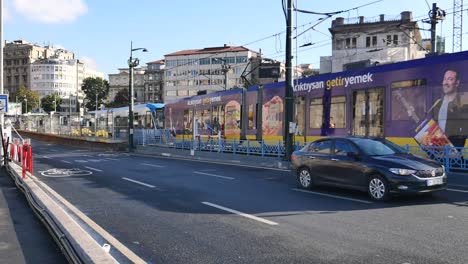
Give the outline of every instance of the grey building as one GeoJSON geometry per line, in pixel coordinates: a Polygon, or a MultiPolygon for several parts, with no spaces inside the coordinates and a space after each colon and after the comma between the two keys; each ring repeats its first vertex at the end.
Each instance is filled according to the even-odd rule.
{"type": "Polygon", "coordinates": [[[336,72],[367,67],[379,64],[383,64],[422,58],[428,53],[421,44],[422,40],[417,21],[413,20],[412,13],[408,11],[403,11],[399,19],[386,19],[383,14],[376,20],[367,20],[362,16],[358,17],[357,20],[346,20],[342,17],[336,18],[329,29],[332,35],[332,56],[322,56],[320,60],[320,73],[336,72]]]}
{"type": "Polygon", "coordinates": [[[144,101],[147,102],[164,102],[164,69],[165,67],[164,60],[158,60],[156,61],[145,63],[147,64],[147,68],[144,74],[144,84],[145,88],[144,101]]]}

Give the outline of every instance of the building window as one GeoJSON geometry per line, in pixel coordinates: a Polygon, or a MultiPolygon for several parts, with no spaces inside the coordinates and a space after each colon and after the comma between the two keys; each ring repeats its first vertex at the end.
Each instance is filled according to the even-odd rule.
{"type": "Polygon", "coordinates": [[[177,96],[187,96],[188,94],[188,90],[178,90],[177,92],[177,96]]]}
{"type": "Polygon", "coordinates": [[[211,59],[209,58],[203,58],[201,59],[200,60],[200,65],[209,65],[211,61],[211,59]]]}
{"type": "Polygon", "coordinates": [[[27,75],[23,75],[22,78],[23,78],[23,82],[26,83],[27,81],[27,75]]]}
{"type": "Polygon", "coordinates": [[[367,48],[370,47],[371,43],[371,37],[366,37],[366,46],[367,48]]]}
{"type": "Polygon", "coordinates": [[[356,38],[346,38],[346,48],[356,48],[357,40],[356,38]]]}
{"type": "Polygon", "coordinates": [[[236,63],[246,63],[248,61],[247,56],[237,56],[236,59],[236,63]]]}
{"type": "Polygon", "coordinates": [[[234,57],[228,57],[224,58],[224,59],[227,64],[234,64],[236,62],[236,58],[234,57]]]}
{"type": "Polygon", "coordinates": [[[392,35],[387,35],[386,38],[386,42],[387,46],[390,46],[392,42],[392,35]]]}
{"type": "Polygon", "coordinates": [[[393,43],[394,45],[398,45],[398,35],[393,35],[393,43]]]}
{"type": "Polygon", "coordinates": [[[377,36],[373,36],[372,39],[372,45],[373,47],[377,46],[377,36]]]}

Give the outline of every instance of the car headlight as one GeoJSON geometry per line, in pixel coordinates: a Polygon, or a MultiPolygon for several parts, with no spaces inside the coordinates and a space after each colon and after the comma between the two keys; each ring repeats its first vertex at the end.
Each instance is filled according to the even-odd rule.
{"type": "Polygon", "coordinates": [[[408,175],[416,173],[416,170],[407,169],[395,168],[390,168],[389,171],[395,174],[400,175],[408,175]]]}

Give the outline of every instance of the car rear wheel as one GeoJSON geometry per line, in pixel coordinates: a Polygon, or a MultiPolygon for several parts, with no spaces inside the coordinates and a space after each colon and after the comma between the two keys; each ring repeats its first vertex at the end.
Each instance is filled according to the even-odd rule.
{"type": "Polygon", "coordinates": [[[387,201],[389,198],[389,189],[387,181],[381,176],[379,175],[373,175],[369,178],[368,187],[368,191],[369,195],[373,200],[380,201],[387,201]]]}
{"type": "Polygon", "coordinates": [[[302,188],[308,189],[312,188],[313,184],[313,180],[310,172],[309,169],[303,167],[299,169],[297,177],[298,177],[299,184],[300,184],[302,188]]]}

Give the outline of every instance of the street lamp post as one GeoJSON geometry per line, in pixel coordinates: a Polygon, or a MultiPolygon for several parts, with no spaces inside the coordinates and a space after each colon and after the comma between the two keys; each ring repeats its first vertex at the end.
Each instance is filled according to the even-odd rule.
{"type": "Polygon", "coordinates": [[[142,50],[142,52],[147,52],[147,48],[133,48],[133,42],[131,41],[130,57],[128,61],[129,69],[129,118],[128,116],[129,124],[129,152],[133,152],[133,140],[134,120],[134,116],[133,112],[134,104],[134,100],[133,93],[134,95],[133,73],[133,68],[139,65],[139,58],[133,58],[132,55],[133,51],[142,50]]]}
{"type": "Polygon", "coordinates": [[[97,124],[98,116],[97,118],[98,104],[98,94],[96,90],[96,96],[94,97],[96,97],[95,101],[96,99],[95,114],[94,130],[94,134],[96,138],[97,136],[96,137],[97,128],[97,124]]]}

